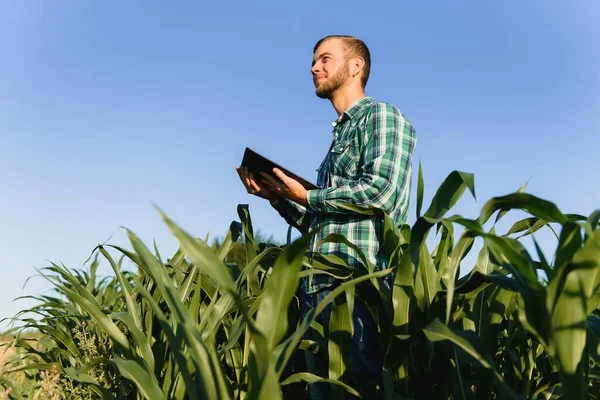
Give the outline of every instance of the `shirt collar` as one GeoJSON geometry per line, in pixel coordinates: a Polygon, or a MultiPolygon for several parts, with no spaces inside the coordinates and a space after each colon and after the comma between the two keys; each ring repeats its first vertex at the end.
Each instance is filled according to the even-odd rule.
{"type": "Polygon", "coordinates": [[[333,122],[333,126],[344,123],[345,121],[354,119],[355,118],[362,114],[362,111],[365,105],[372,102],[374,100],[370,97],[363,97],[355,102],[349,107],[340,116],[337,120],[333,122]]]}

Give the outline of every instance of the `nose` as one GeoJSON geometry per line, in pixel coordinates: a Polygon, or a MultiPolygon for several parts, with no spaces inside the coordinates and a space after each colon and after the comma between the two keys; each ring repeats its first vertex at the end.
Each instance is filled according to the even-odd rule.
{"type": "Polygon", "coordinates": [[[318,62],[313,62],[311,69],[311,73],[314,75],[321,71],[320,67],[320,63],[318,62]]]}

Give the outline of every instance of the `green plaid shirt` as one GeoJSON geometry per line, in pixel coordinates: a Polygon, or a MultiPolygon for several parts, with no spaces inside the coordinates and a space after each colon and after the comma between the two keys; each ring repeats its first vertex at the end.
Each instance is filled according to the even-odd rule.
{"type": "MultiPolygon", "coordinates": [[[[303,233],[318,227],[322,230],[312,239],[311,250],[326,255],[336,255],[352,267],[365,268],[355,251],[344,244],[326,243],[316,247],[319,240],[332,233],[341,234],[363,251],[366,257],[379,269],[386,268],[387,260],[383,247],[383,218],[361,215],[336,208],[335,204],[339,202],[383,209],[398,225],[407,221],[412,173],[411,160],[416,141],[415,130],[398,109],[390,104],[375,101],[369,97],[364,97],[353,104],[333,124],[333,142],[318,170],[317,185],[323,189],[307,191],[308,209],[283,197],[271,203],[286,221],[303,233]]],[[[310,294],[330,286],[335,279],[325,274],[320,274],[302,280],[301,291],[310,294]]]]}

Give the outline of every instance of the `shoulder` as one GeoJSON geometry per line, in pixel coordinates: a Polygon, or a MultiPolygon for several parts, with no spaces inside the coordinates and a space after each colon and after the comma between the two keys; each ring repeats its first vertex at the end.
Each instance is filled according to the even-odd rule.
{"type": "Polygon", "coordinates": [[[365,115],[366,119],[372,122],[380,121],[384,120],[388,123],[397,124],[400,126],[414,130],[410,122],[398,107],[390,103],[382,101],[376,101],[374,100],[366,105],[365,115]]]}

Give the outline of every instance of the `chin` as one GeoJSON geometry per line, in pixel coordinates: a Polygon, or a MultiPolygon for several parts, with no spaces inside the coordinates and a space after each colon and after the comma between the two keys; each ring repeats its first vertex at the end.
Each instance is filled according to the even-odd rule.
{"type": "Polygon", "coordinates": [[[316,90],[315,92],[316,96],[322,99],[327,99],[328,97],[327,93],[319,92],[321,91],[316,90]]]}
{"type": "Polygon", "coordinates": [[[316,96],[323,99],[327,99],[330,97],[331,93],[331,91],[326,88],[318,87],[315,90],[315,92],[316,96]]]}

